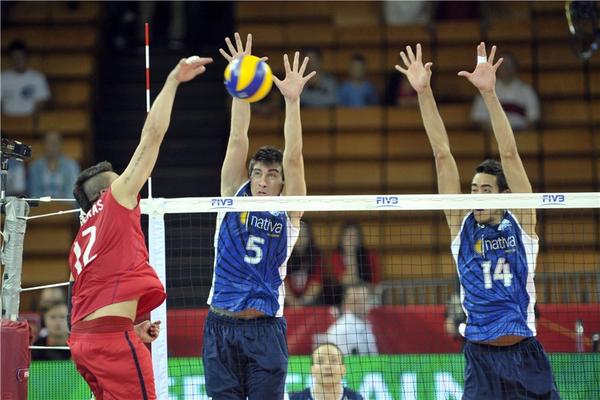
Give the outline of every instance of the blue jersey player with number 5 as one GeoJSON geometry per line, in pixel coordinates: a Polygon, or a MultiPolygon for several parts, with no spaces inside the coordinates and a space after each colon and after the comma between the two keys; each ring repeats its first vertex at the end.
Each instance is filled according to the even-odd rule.
{"type": "MultiPolygon", "coordinates": [[[[466,360],[464,399],[560,399],[547,355],[537,340],[534,314],[535,288],[533,279],[539,247],[536,226],[535,210],[528,209],[502,210],[445,211],[452,238],[451,248],[457,267],[461,288],[461,302],[467,316],[466,324],[462,324],[460,330],[466,341],[464,350],[466,360]]],[[[495,93],[496,70],[502,62],[501,58],[494,65],[495,45],[487,58],[484,42],[477,46],[477,65],[472,73],[461,71],[458,75],[465,77],[479,90],[489,113],[501,160],[487,160],[478,166],[471,183],[471,194],[512,192],[531,193],[532,188],[519,155],[512,129],[495,93]]],[[[458,167],[450,151],[448,137],[430,87],[431,63],[423,64],[421,48],[418,44],[415,53],[409,45],[400,55],[405,67],[396,65],[396,69],[405,75],[417,93],[424,126],[434,154],[438,180],[438,189],[441,194],[461,194],[458,167]]]]}
{"type": "MultiPolygon", "coordinates": [[[[215,236],[215,258],[212,286],[208,300],[210,309],[204,328],[203,359],[208,397],[215,399],[258,400],[283,399],[288,360],[285,320],[282,315],[285,294],[284,283],[287,262],[299,233],[301,212],[283,212],[274,210],[269,212],[223,212],[218,214],[215,236]]],[[[306,195],[306,189],[302,151],[302,134],[299,101],[304,85],[316,72],[304,75],[309,58],[300,63],[297,51],[291,66],[287,55],[284,56],[285,80],[272,78],[285,99],[284,152],[269,146],[257,150],[246,169],[246,161],[249,147],[248,132],[250,120],[250,104],[237,98],[233,98],[230,135],[221,175],[221,196],[253,196],[306,195]]],[[[251,54],[252,38],[249,34],[244,48],[240,35],[236,33],[234,45],[229,38],[225,39],[229,51],[219,50],[229,63],[233,58],[251,54]]]]}

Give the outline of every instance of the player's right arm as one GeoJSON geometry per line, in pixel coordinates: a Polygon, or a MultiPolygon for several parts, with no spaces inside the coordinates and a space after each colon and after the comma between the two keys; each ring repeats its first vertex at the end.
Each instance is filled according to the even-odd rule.
{"type": "MultiPolygon", "coordinates": [[[[242,183],[248,178],[248,173],[246,169],[246,162],[248,154],[249,144],[248,133],[251,116],[251,111],[250,104],[234,97],[232,103],[230,133],[226,153],[221,172],[221,196],[233,196],[242,183]]],[[[239,35],[236,31],[234,37],[236,45],[234,46],[229,38],[224,39],[230,53],[221,48],[219,51],[228,62],[235,58],[251,54],[252,40],[252,35],[248,34],[245,49],[239,35]]]]}
{"type": "MultiPolygon", "coordinates": [[[[395,68],[406,76],[413,89],[417,92],[419,105],[424,126],[434,155],[437,174],[438,190],[440,194],[460,194],[460,179],[456,162],[451,152],[448,136],[442,119],[439,113],[430,83],[432,62],[428,62],[423,66],[421,45],[416,44],[416,55],[410,46],[406,46],[406,53],[402,50],[400,54],[405,66],[396,65],[395,68]]],[[[459,231],[464,212],[457,210],[445,210],[446,217],[453,239],[459,231]]]]}
{"type": "Polygon", "coordinates": [[[168,128],[175,96],[178,87],[180,83],[189,81],[206,71],[206,65],[212,62],[211,58],[194,57],[189,59],[181,59],[174,69],[170,72],[162,89],[153,104],[143,127],[140,141],[131,160],[125,170],[111,185],[113,197],[123,206],[132,209],[137,205],[137,197],[141,189],[150,175],[156,162],[161,144],[168,128]]]}

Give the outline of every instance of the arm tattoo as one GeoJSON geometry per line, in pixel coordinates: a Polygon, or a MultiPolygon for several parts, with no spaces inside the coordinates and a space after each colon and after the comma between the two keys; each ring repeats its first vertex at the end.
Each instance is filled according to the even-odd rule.
{"type": "Polygon", "coordinates": [[[130,172],[125,178],[125,184],[128,184],[133,174],[135,176],[135,172],[141,161],[144,156],[146,149],[146,145],[144,145],[141,149],[139,154],[135,161],[132,168],[130,172]]]}

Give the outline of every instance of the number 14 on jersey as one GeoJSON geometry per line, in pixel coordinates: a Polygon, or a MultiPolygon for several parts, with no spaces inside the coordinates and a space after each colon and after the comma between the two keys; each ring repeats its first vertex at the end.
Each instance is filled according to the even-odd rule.
{"type": "Polygon", "coordinates": [[[487,289],[491,289],[493,286],[493,281],[502,280],[505,287],[510,287],[512,283],[513,276],[510,270],[510,266],[505,259],[501,257],[497,260],[493,275],[492,276],[491,271],[492,261],[488,260],[484,261],[481,265],[483,270],[484,280],[484,287],[487,289]]]}

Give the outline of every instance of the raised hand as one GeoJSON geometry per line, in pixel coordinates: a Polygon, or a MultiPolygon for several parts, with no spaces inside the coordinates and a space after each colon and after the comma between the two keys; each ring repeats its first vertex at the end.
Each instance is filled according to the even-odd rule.
{"type": "Polygon", "coordinates": [[[197,56],[192,56],[190,57],[181,59],[176,67],[171,71],[170,76],[174,78],[179,82],[186,82],[191,80],[206,71],[205,65],[213,62],[213,58],[205,58],[197,56]]]}
{"type": "Polygon", "coordinates": [[[466,78],[481,92],[486,92],[494,90],[496,81],[496,71],[503,61],[501,57],[494,65],[494,58],[497,46],[493,45],[489,57],[486,56],[486,48],[484,42],[481,42],[477,47],[477,57],[478,61],[474,71],[470,73],[466,71],[460,71],[458,75],[466,78]]]}
{"type": "Polygon", "coordinates": [[[399,65],[395,65],[395,69],[404,74],[415,91],[419,94],[423,92],[430,87],[431,71],[432,62],[428,62],[423,66],[421,44],[416,44],[416,56],[415,54],[410,46],[406,46],[406,55],[404,51],[400,51],[400,56],[404,62],[405,68],[399,65]]]}
{"type": "Polygon", "coordinates": [[[284,55],[284,60],[285,76],[284,80],[280,80],[273,74],[273,81],[280,91],[286,100],[293,101],[299,99],[301,93],[305,85],[312,77],[316,75],[316,72],[314,71],[305,76],[304,75],[309,59],[308,57],[305,57],[301,65],[299,64],[300,52],[295,52],[294,58],[292,67],[290,64],[289,59],[287,54],[284,55]]]}
{"type": "Polygon", "coordinates": [[[236,46],[234,47],[229,37],[224,38],[229,51],[229,53],[220,47],[219,51],[228,62],[237,57],[240,57],[244,55],[251,55],[252,45],[252,34],[247,34],[246,46],[244,47],[239,33],[236,32],[234,35],[236,46]]]}

